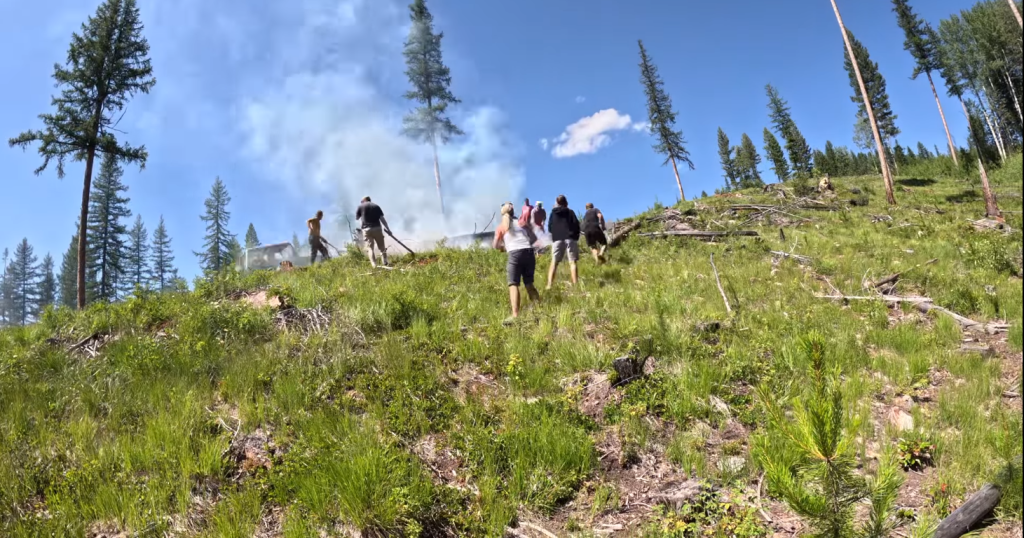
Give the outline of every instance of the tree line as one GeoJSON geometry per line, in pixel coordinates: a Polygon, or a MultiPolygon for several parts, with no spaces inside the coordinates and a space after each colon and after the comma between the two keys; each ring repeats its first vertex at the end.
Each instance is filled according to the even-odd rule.
{"type": "MultiPolygon", "coordinates": [[[[1020,151],[1024,135],[1022,52],[1022,25],[1016,0],[986,0],[940,21],[937,30],[914,12],[908,0],[891,0],[895,21],[905,34],[904,49],[915,58],[915,70],[909,76],[915,80],[924,73],[935,100],[948,145],[948,152],[932,151],[919,142],[916,151],[900,144],[898,137],[901,133],[887,93],[886,82],[878,63],[872,60],[867,47],[844,25],[836,0],[831,0],[844,40],[844,64],[852,90],[851,101],[858,105],[852,128],[856,151],[827,142],[823,150],[812,150],[796,125],[787,102],[771,84],[766,86],[771,127],[763,130],[763,153],[778,181],[811,178],[815,173],[837,175],[881,173],[890,205],[896,203],[891,174],[923,162],[952,160],[951,172],[968,175],[974,166],[981,180],[989,217],[1000,214],[987,179],[987,167],[998,166],[1014,151],[1020,151]],[[967,147],[959,147],[953,139],[934,81],[939,76],[945,83],[948,97],[956,97],[968,122],[967,147]]],[[[676,162],[684,162],[693,170],[681,131],[675,128],[676,112],[643,42],[639,42],[641,81],[647,99],[651,134],[657,138],[654,151],[666,156],[665,164],[672,163],[681,200],[685,199],[676,162]]],[[[752,139],[744,132],[736,146],[720,127],[718,131],[718,152],[725,184],[718,192],[762,186],[764,182],[758,167],[763,161],[752,139]]]]}
{"type": "MultiPolygon", "coordinates": [[[[134,164],[143,169],[149,156],[144,145],[135,146],[118,140],[116,126],[132,96],[148,93],[156,83],[136,0],[104,0],[71,39],[65,64],[55,64],[52,76],[60,94],[52,98],[53,111],[39,115],[43,129],[28,130],[9,140],[10,146],[25,148],[36,146],[43,163],[34,171],[38,176],[54,161],[58,178],[64,178],[66,161],[85,162],[78,231],[63,265],[74,268],[74,276],[61,270],[60,302],[82,309],[91,300],[111,300],[124,292],[124,286],[147,281],[145,270],[157,271],[141,262],[148,247],[156,252],[158,247],[136,239],[146,232],[139,219],[129,233],[120,220],[131,214],[120,194],[124,189],[119,182],[123,164],[134,164]],[[99,189],[93,189],[93,172],[98,158],[100,162],[99,189]],[[94,191],[102,198],[97,202],[89,197],[94,191]]],[[[434,172],[442,214],[444,210],[437,146],[463,133],[446,115],[449,106],[460,102],[450,91],[451,75],[442,60],[440,44],[444,33],[434,32],[433,19],[424,0],[416,0],[409,6],[411,25],[404,52],[411,89],[405,97],[418,105],[403,121],[403,132],[411,138],[430,143],[434,154],[434,172]]],[[[228,231],[227,192],[218,177],[203,215],[207,233],[202,251],[196,252],[205,273],[215,272],[229,266],[242,249],[235,236],[228,231]]],[[[31,249],[20,249],[32,271],[18,277],[28,286],[42,269],[29,262],[31,249]]],[[[160,290],[175,278],[165,275],[157,279],[160,290]]],[[[249,245],[259,244],[251,227],[246,239],[249,245]]],[[[30,317],[26,306],[18,322],[30,317]]],[[[167,232],[160,226],[153,235],[167,232]]],[[[168,247],[161,255],[170,256],[168,247]]]]}
{"type": "MultiPolygon", "coordinates": [[[[188,282],[177,273],[171,239],[162,216],[153,232],[149,233],[141,215],[136,215],[133,222],[126,185],[122,181],[123,171],[112,156],[104,156],[96,181],[92,182],[86,231],[85,284],[86,304],[115,302],[133,294],[137,288],[159,292],[188,290],[188,282]]],[[[0,325],[22,325],[37,320],[49,305],[76,308],[79,287],[77,277],[79,234],[75,232],[58,269],[50,253],[39,260],[26,237],[12,251],[3,250],[3,270],[0,274],[0,325]]],[[[206,225],[203,249],[195,253],[205,276],[212,275],[234,266],[244,249],[258,247],[260,243],[255,227],[250,223],[247,230],[244,247],[229,230],[230,216],[228,205],[231,199],[223,182],[216,177],[200,218],[206,225]]]]}

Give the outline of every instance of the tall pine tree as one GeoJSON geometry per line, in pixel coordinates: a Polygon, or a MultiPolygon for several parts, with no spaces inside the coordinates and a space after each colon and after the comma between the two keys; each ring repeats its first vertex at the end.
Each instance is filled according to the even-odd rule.
{"type": "Polygon", "coordinates": [[[33,310],[33,314],[37,319],[47,307],[54,304],[56,300],[57,285],[56,278],[54,274],[54,260],[50,254],[45,254],[40,270],[40,277],[37,300],[33,310]]]}
{"type": "Polygon", "coordinates": [[[745,189],[763,187],[764,183],[761,178],[758,168],[761,162],[761,158],[755,146],[749,136],[743,132],[741,139],[741,143],[736,150],[736,166],[740,179],[739,187],[745,189]]]}
{"type": "Polygon", "coordinates": [[[913,12],[908,0],[893,0],[893,10],[896,14],[898,24],[904,32],[905,36],[904,48],[914,57],[916,65],[911,78],[915,79],[923,72],[926,76],[936,102],[948,142],[950,154],[955,164],[959,167],[957,153],[931,73],[940,70],[938,50],[939,45],[935,39],[935,34],[930,25],[913,12]]]}
{"type": "Polygon", "coordinates": [[[245,248],[249,249],[257,247],[261,244],[253,224],[250,223],[245,236],[245,248]]]}
{"type": "Polygon", "coordinates": [[[769,101],[768,105],[770,118],[776,132],[785,142],[785,148],[789,156],[793,172],[797,177],[810,177],[812,173],[812,152],[808,144],[792,118],[788,104],[774,87],[769,84],[765,88],[769,101]]]}
{"type": "Polygon", "coordinates": [[[9,141],[10,145],[24,148],[38,141],[43,164],[34,171],[37,175],[44,171],[52,158],[57,160],[57,176],[63,178],[65,160],[85,161],[80,217],[77,278],[77,307],[84,308],[86,301],[87,224],[94,162],[97,154],[111,157],[116,161],[144,166],[148,155],[144,146],[134,147],[126,143],[118,143],[114,133],[116,124],[129,99],[137,93],[148,93],[155,83],[152,73],[148,43],[142,34],[143,26],[135,0],[105,0],[81,28],[81,34],[73,32],[65,66],[55,65],[53,77],[62,94],[51,101],[56,108],[55,113],[39,115],[45,129],[25,132],[9,141]]]}
{"type": "Polygon", "coordinates": [[[150,261],[149,253],[150,249],[148,232],[139,214],[128,234],[128,241],[124,263],[125,275],[122,281],[122,291],[127,294],[133,292],[136,286],[147,287],[151,280],[150,261]]]}
{"type": "Polygon", "coordinates": [[[409,6],[411,25],[403,53],[406,61],[406,74],[413,89],[405,93],[405,98],[420,104],[404,118],[403,129],[406,135],[416,140],[430,143],[433,150],[435,179],[442,216],[445,212],[437,150],[438,143],[447,143],[452,137],[464,134],[447,115],[447,106],[460,103],[450,90],[451,78],[449,68],[443,63],[441,47],[443,32],[435,33],[433,27],[433,17],[427,8],[425,0],[416,0],[409,6]]]}
{"type": "Polygon", "coordinates": [[[127,255],[127,226],[121,221],[131,216],[131,212],[128,208],[129,199],[120,195],[128,189],[121,181],[122,170],[112,155],[105,155],[101,164],[100,172],[97,176],[90,204],[89,220],[87,229],[88,237],[87,265],[89,270],[89,301],[113,302],[119,297],[119,284],[125,273],[125,259],[127,255]]]}
{"type": "Polygon", "coordinates": [[[199,259],[201,267],[207,276],[211,276],[229,267],[232,263],[232,241],[236,239],[229,231],[230,212],[226,209],[231,199],[223,182],[217,177],[211,189],[210,195],[205,202],[205,212],[200,218],[206,225],[206,235],[204,239],[204,250],[194,253],[199,259]]]}
{"type": "Polygon", "coordinates": [[[847,30],[838,7],[836,0],[830,0],[846,46],[848,66],[852,67],[851,71],[853,79],[857,84],[857,90],[863,98],[863,105],[862,112],[866,112],[866,118],[871,128],[875,142],[888,204],[893,206],[897,203],[894,195],[893,180],[885,159],[886,153],[884,139],[873,111],[875,107],[868,98],[872,94],[867,90],[866,81],[861,72],[860,67],[861,61],[858,57],[852,42],[852,36],[847,30]]]}
{"type": "Polygon", "coordinates": [[[150,272],[153,286],[157,291],[166,291],[173,288],[173,281],[178,277],[176,269],[173,264],[174,257],[171,245],[171,239],[166,229],[163,216],[161,215],[158,226],[153,233],[153,242],[151,250],[151,268],[150,272]]]}
{"type": "Polygon", "coordinates": [[[790,173],[789,166],[782,148],[777,139],[767,127],[763,132],[765,153],[773,171],[780,182],[786,181],[789,177],[790,173]]]}
{"type": "MultiPolygon", "coordinates": [[[[70,244],[62,259],[62,263],[59,278],[59,305],[74,309],[76,307],[77,295],[77,283],[78,249],[79,239],[77,231],[73,236],[70,244]]],[[[80,229],[76,222],[75,230],[80,229]]]]}
{"type": "MultiPolygon", "coordinates": [[[[860,73],[864,83],[884,145],[888,149],[892,141],[899,135],[900,131],[895,122],[898,116],[892,112],[887,92],[885,80],[880,71],[877,63],[872,61],[867,49],[852,33],[848,32],[850,43],[858,62],[860,73]]],[[[858,104],[859,117],[867,117],[864,98],[861,93],[859,83],[851,62],[849,56],[845,55],[844,65],[848,73],[851,86],[854,91],[851,101],[858,104]]]]}
{"type": "Polygon", "coordinates": [[[737,187],[738,183],[738,177],[735,160],[733,156],[733,151],[728,137],[720,126],[718,129],[718,153],[724,174],[725,184],[725,190],[731,190],[737,187]]]}
{"type": "Polygon", "coordinates": [[[40,269],[32,247],[28,242],[26,238],[16,247],[8,276],[10,280],[9,287],[11,295],[10,302],[11,309],[9,322],[14,325],[24,325],[30,321],[38,301],[39,292],[40,269]]]}
{"type": "Polygon", "coordinates": [[[678,171],[677,161],[687,164],[690,170],[694,170],[694,165],[690,159],[688,150],[684,147],[686,142],[681,131],[675,131],[676,113],[673,109],[671,100],[664,88],[663,82],[658,74],[657,68],[650,59],[641,40],[638,40],[641,61],[639,65],[641,72],[640,80],[647,98],[648,115],[650,127],[650,134],[657,137],[658,141],[653,147],[656,152],[666,156],[663,165],[671,162],[675,176],[681,200],[686,200],[678,171]]]}

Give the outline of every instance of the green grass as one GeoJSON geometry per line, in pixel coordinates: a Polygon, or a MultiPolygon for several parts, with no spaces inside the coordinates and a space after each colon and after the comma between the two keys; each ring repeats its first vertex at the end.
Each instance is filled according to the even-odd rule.
{"type": "MultiPolygon", "coordinates": [[[[676,469],[724,485],[750,485],[760,473],[744,441],[714,447],[706,441],[736,421],[757,437],[764,433],[763,411],[753,394],[757,386],[780,398],[805,385],[808,365],[796,342],[811,331],[822,334],[830,344],[830,358],[841,371],[851,436],[863,458],[871,441],[890,448],[896,442],[873,413],[872,401],[925,392],[933,380],[945,379],[932,399],[914,412],[920,431],[936,443],[935,476],[960,498],[990,480],[1019,484],[1021,415],[1003,402],[1002,360],[960,354],[961,327],[941,314],[923,317],[907,306],[899,316],[876,301],[833,302],[815,296],[832,292],[820,275],[845,294],[864,295],[861,283],[938,259],[901,277],[895,294],[927,296],[964,317],[1010,322],[1009,347],[1021,351],[1021,160],[1018,156],[991,176],[1013,234],[978,232],[968,223],[984,212],[971,181],[943,178],[897,185],[898,208],[885,207],[878,178],[837,178],[839,200],[851,199],[851,186],[868,194],[871,205],[832,212],[795,210],[812,222],[783,230],[723,212],[735,199],[709,198],[696,201],[698,225],[710,229],[759,229],[763,238],[710,242],[629,238],[602,268],[583,260],[579,288],[561,286],[525,307],[521,321],[508,327],[503,253],[442,248],[425,264],[399,259],[396,270],[371,272],[359,255],[347,255],[302,272],[226,276],[186,294],[139,294],[117,305],[92,307],[81,313],[51,309],[36,326],[0,330],[0,534],[5,536],[82,535],[98,523],[157,537],[169,532],[173,519],[195,514],[194,497],[211,501],[193,531],[202,536],[251,536],[259,519],[277,506],[285,536],[298,537],[347,526],[389,536],[427,535],[440,528],[464,536],[497,536],[521,514],[550,515],[566,509],[583,529],[603,512],[614,510],[622,493],[606,473],[596,444],[613,434],[636,456],[660,453],[676,469]],[[578,413],[570,379],[594,372],[610,372],[612,359],[627,354],[657,358],[657,375],[616,389],[623,397],[595,421],[578,413]],[[332,319],[322,332],[277,328],[270,312],[223,299],[229,292],[266,286],[301,308],[320,306],[332,319]],[[277,448],[270,468],[242,474],[224,454],[233,440],[258,430],[267,432],[277,448]],[[412,448],[428,434],[458,458],[458,479],[441,481],[412,448]],[[95,356],[63,350],[93,332],[115,335],[95,356]],[[723,454],[744,456],[749,468],[732,477],[714,465],[723,454]],[[727,315],[708,260],[713,253],[734,313],[727,315]],[[772,249],[811,257],[809,268],[787,259],[772,264],[772,249]],[[699,322],[722,321],[714,334],[694,331],[699,322]],[[486,381],[467,386],[467,371],[486,381]],[[879,214],[891,215],[892,222],[871,222],[879,214]]],[[[1001,507],[1000,518],[1021,521],[1019,486],[1001,507]]],[[[649,532],[689,519],[684,512],[650,517],[649,532]]],[[[742,500],[732,517],[759,536],[742,500]]],[[[777,202],[749,192],[742,203],[777,202]]]]}

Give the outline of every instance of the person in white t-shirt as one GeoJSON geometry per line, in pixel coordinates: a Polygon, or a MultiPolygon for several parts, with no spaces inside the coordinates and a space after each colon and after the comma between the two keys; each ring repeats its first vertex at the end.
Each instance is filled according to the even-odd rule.
{"type": "Polygon", "coordinates": [[[525,286],[531,301],[540,301],[540,296],[534,285],[534,279],[536,264],[536,257],[533,246],[537,238],[531,226],[520,226],[514,215],[514,205],[510,202],[506,202],[501,209],[502,220],[495,232],[493,243],[494,248],[508,252],[507,273],[510,300],[513,318],[518,318],[521,300],[519,287],[521,282],[525,286]]]}

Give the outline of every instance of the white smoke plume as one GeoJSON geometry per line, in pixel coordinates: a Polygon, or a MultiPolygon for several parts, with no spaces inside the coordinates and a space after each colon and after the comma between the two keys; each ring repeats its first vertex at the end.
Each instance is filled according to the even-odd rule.
{"type": "MultiPolygon", "coordinates": [[[[383,208],[393,231],[401,238],[435,239],[482,230],[502,202],[513,199],[523,184],[523,171],[517,161],[519,146],[507,131],[503,114],[495,108],[457,105],[451,109],[456,122],[467,134],[439,148],[442,186],[447,214],[442,218],[434,180],[431,148],[401,135],[401,118],[414,106],[400,98],[406,86],[401,46],[410,22],[404,4],[387,0],[345,1],[299,0],[288,5],[302,13],[301,20],[275,41],[293,44],[274,68],[279,74],[240,99],[236,111],[246,142],[246,155],[293,194],[323,205],[333,228],[328,237],[348,237],[347,218],[352,219],[359,200],[368,195],[383,208]]],[[[458,72],[453,68],[453,90],[458,97],[458,72]]]]}

